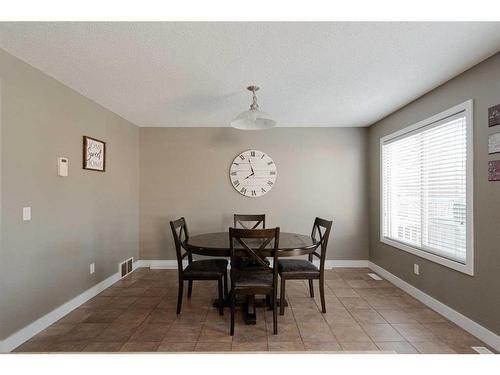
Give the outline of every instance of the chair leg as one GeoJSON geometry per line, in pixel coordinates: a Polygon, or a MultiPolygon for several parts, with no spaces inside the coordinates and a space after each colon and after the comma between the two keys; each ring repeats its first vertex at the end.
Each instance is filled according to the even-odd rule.
{"type": "Polygon", "coordinates": [[[181,310],[183,294],[183,287],[184,281],[183,279],[179,279],[178,294],[177,310],[177,314],[180,314],[181,310]]]}
{"type": "Polygon", "coordinates": [[[235,315],[235,295],[234,290],[231,294],[230,298],[231,300],[231,314],[230,331],[230,335],[233,336],[234,334],[235,315]]]}
{"type": "Polygon", "coordinates": [[[228,273],[227,268],[224,274],[224,296],[227,297],[228,297],[228,273]]]}
{"type": "Polygon", "coordinates": [[[272,301],[273,299],[273,332],[275,335],[278,334],[278,316],[277,297],[277,286],[275,283],[273,295],[272,301]]]}
{"type": "Polygon", "coordinates": [[[219,313],[222,317],[223,313],[224,296],[223,291],[223,279],[221,276],[219,280],[218,279],[218,284],[219,302],[218,300],[219,308],[219,313]]]}
{"type": "Polygon", "coordinates": [[[281,277],[280,299],[280,315],[284,315],[284,310],[286,301],[285,286],[285,278],[283,277],[281,277]]]}
{"type": "Polygon", "coordinates": [[[188,288],[187,297],[188,299],[191,298],[192,292],[193,282],[194,281],[190,280],[188,282],[188,288]]]}
{"type": "Polygon", "coordinates": [[[310,297],[313,298],[314,298],[314,293],[313,280],[311,279],[307,280],[309,281],[309,285],[310,297]]]}
{"type": "Polygon", "coordinates": [[[322,313],[326,313],[325,295],[324,290],[324,278],[320,278],[319,283],[320,295],[321,301],[322,313]]]}

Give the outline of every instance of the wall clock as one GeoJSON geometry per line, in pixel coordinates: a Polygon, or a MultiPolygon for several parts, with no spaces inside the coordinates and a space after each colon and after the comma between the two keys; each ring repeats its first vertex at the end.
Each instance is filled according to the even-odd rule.
{"type": "Polygon", "coordinates": [[[277,177],[277,169],[275,164],[271,157],[262,151],[254,150],[248,150],[239,154],[232,162],[230,170],[230,179],[233,187],[241,194],[248,197],[258,197],[263,195],[270,191],[274,185],[277,177]]]}

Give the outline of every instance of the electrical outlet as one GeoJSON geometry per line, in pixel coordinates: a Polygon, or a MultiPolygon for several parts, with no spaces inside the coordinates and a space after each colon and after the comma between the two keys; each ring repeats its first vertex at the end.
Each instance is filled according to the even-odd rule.
{"type": "Polygon", "coordinates": [[[95,272],[95,263],[91,263],[90,266],[90,274],[94,274],[95,272]]]}
{"type": "Polygon", "coordinates": [[[414,264],[414,274],[419,275],[419,266],[418,264],[414,264]]]}

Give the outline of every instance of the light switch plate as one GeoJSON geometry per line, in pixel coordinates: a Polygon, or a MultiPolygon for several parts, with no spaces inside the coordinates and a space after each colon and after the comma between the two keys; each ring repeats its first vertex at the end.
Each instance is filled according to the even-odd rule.
{"type": "Polygon", "coordinates": [[[90,274],[93,274],[95,271],[95,263],[91,263],[90,266],[90,274]]]}
{"type": "Polygon", "coordinates": [[[31,219],[31,207],[23,207],[23,221],[30,221],[31,219]]]}
{"type": "Polygon", "coordinates": [[[419,266],[418,264],[414,264],[414,274],[419,275],[419,266]]]}

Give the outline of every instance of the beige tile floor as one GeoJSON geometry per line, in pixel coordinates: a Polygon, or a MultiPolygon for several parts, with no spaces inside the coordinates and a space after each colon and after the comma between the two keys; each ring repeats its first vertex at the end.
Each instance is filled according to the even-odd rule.
{"type": "Polygon", "coordinates": [[[175,270],[152,270],[143,268],[137,270],[46,329],[16,349],[15,352],[251,352],[292,352],[325,351],[420,353],[475,353],[470,346],[487,346],[457,326],[385,280],[375,281],[368,276],[369,270],[364,268],[328,270],[326,274],[326,292],[327,314],[322,314],[319,309],[319,296],[310,299],[306,281],[287,281],[287,298],[289,303],[284,316],[279,317],[278,335],[272,334],[272,311],[257,308],[257,325],[244,325],[242,313],[238,311],[234,337],[229,336],[229,310],[222,316],[211,306],[216,294],[216,282],[194,282],[193,295],[190,300],[184,299],[182,312],[178,317],[175,313],[177,288],[177,275],[175,270]]]}

